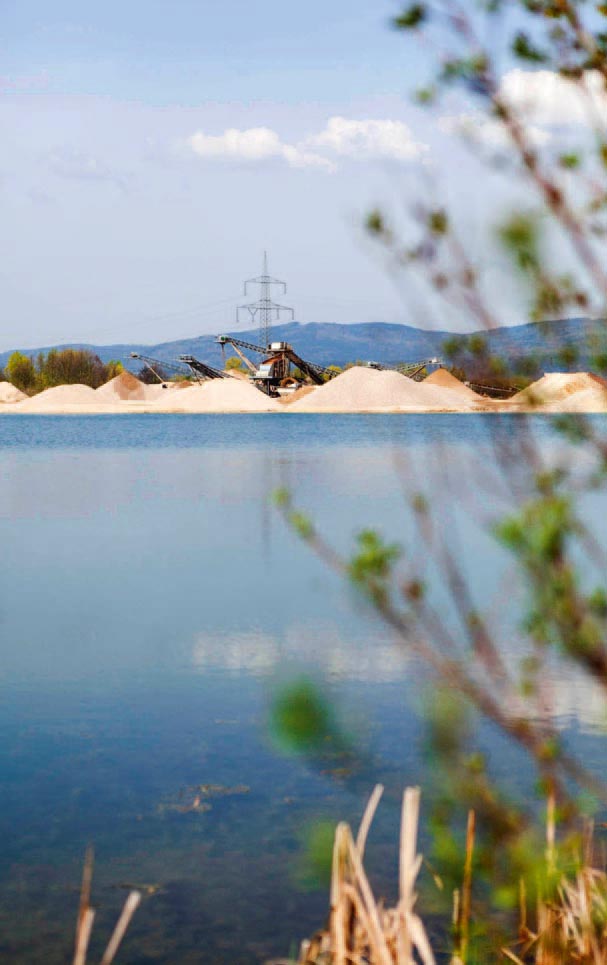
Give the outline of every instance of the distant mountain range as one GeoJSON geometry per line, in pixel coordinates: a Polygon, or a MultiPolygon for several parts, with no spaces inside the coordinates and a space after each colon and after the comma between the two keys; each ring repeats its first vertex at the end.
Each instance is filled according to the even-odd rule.
{"type": "MultiPolygon", "coordinates": [[[[443,355],[443,348],[446,342],[453,339],[455,333],[446,331],[427,331],[401,324],[375,323],[354,324],[322,323],[291,323],[273,326],[272,340],[290,342],[302,358],[324,365],[341,365],[358,360],[370,360],[388,364],[412,361],[443,355]]],[[[577,349],[578,357],[569,367],[591,366],[593,356],[600,350],[607,351],[607,322],[583,317],[548,322],[498,328],[484,334],[490,354],[509,359],[531,354],[538,356],[545,369],[565,367],[561,351],[566,347],[577,349]]],[[[172,362],[183,354],[190,354],[211,365],[221,366],[223,353],[212,335],[160,343],[152,345],[139,343],[103,345],[73,343],[22,350],[25,354],[34,356],[40,352],[47,352],[52,348],[83,348],[94,351],[104,362],[119,358],[131,371],[138,371],[142,364],[129,358],[133,352],[172,362]]],[[[258,330],[228,333],[248,341],[258,343],[258,330]]],[[[12,350],[0,353],[0,368],[8,359],[12,350]]],[[[234,353],[227,346],[226,357],[234,353]]]]}

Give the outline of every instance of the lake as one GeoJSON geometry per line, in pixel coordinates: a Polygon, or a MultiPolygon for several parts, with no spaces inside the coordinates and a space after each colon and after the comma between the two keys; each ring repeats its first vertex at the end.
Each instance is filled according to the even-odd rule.
{"type": "MultiPolygon", "coordinates": [[[[507,454],[517,416],[132,416],[0,418],[0,725],[2,734],[0,772],[0,959],[7,965],[66,962],[72,945],[83,856],[88,843],[95,847],[93,959],[102,948],[130,885],[145,887],[145,896],[119,957],[127,963],[251,963],[288,953],[295,943],[324,923],[327,892],[309,856],[308,842],[318,821],[358,820],[375,781],[386,783],[386,797],[370,839],[370,861],[380,888],[394,889],[399,796],[406,784],[425,784],[427,771],[420,718],[430,687],[426,672],[390,635],[347,585],[289,530],[270,500],[276,488],[287,487],[327,540],[347,555],[356,532],[370,525],[404,546],[410,564],[423,572],[447,621],[451,620],[449,595],[437,579],[431,550],[413,524],[406,499],[420,491],[431,500],[436,534],[455,540],[458,561],[480,606],[501,604],[507,626],[513,593],[509,560],[491,539],[490,524],[508,508],[510,497],[493,477],[497,447],[507,454]],[[334,773],[280,747],[268,724],[270,705],[283,686],[304,676],[316,680],[331,698],[364,763],[355,773],[334,773]],[[198,786],[210,808],[188,809],[198,786]]],[[[554,714],[568,741],[598,767],[604,754],[602,700],[576,681],[554,679],[554,714]]],[[[528,781],[518,756],[484,725],[478,732],[500,777],[528,781]]],[[[536,417],[537,445],[547,459],[564,449],[547,420],[536,417]]],[[[599,494],[588,508],[601,517],[600,536],[607,517],[599,494]]]]}

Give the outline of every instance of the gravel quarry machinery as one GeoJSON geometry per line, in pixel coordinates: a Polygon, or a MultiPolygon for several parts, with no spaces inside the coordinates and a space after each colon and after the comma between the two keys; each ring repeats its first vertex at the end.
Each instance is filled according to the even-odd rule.
{"type": "MultiPolygon", "coordinates": [[[[168,361],[161,360],[133,352],[130,352],[130,358],[140,360],[146,368],[153,373],[161,384],[166,387],[167,383],[164,377],[165,372],[171,372],[183,376],[189,376],[189,371],[185,366],[168,361]]],[[[201,377],[196,375],[197,381],[201,381],[201,377]]]]}
{"type": "Polygon", "coordinates": [[[180,355],[178,359],[187,365],[196,378],[200,380],[207,380],[221,378],[230,378],[229,372],[221,370],[202,362],[191,355],[180,355]]]}
{"type": "Polygon", "coordinates": [[[334,370],[305,360],[298,355],[288,342],[272,342],[266,347],[245,341],[229,335],[219,335],[216,340],[224,352],[226,344],[231,346],[250,372],[249,378],[259,389],[269,395],[273,396],[291,393],[303,384],[320,385],[337,374],[334,370]],[[256,353],[263,358],[256,364],[246,355],[245,351],[256,353]]]}
{"type": "Polygon", "coordinates": [[[193,376],[196,381],[200,382],[212,379],[222,378],[229,378],[230,374],[200,361],[191,355],[179,355],[179,362],[184,364],[155,359],[151,357],[131,352],[130,357],[141,361],[158,379],[162,384],[167,385],[161,374],[165,370],[181,375],[193,376]]]}
{"type": "Polygon", "coordinates": [[[383,371],[395,371],[417,381],[424,380],[427,367],[432,366],[440,367],[444,365],[443,359],[437,358],[431,358],[429,359],[408,363],[401,363],[393,365],[389,365],[373,362],[369,362],[363,363],[368,367],[383,371]]]}

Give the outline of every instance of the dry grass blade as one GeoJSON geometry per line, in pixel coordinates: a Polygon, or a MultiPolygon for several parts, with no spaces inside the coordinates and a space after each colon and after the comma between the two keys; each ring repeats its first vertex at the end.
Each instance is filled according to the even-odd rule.
{"type": "Polygon", "coordinates": [[[101,961],[101,965],[111,965],[122,941],[132,918],[141,900],[141,893],[137,891],[132,891],[128,896],[126,900],[121,914],[101,961]]]}
{"type": "Polygon", "coordinates": [[[369,917],[369,925],[368,936],[374,961],[381,965],[392,965],[392,959],[388,949],[380,920],[379,911],[357,850],[350,836],[350,845],[349,852],[353,867],[355,882],[359,891],[367,913],[369,917]]]}
{"type": "Polygon", "coordinates": [[[461,919],[459,931],[460,935],[460,957],[463,962],[467,961],[468,950],[472,876],[472,867],[475,833],[475,813],[471,810],[468,814],[466,841],[466,852],[463,884],[462,888],[461,919]]]}
{"type": "Polygon", "coordinates": [[[347,824],[341,822],[336,829],[333,852],[331,887],[331,902],[330,929],[335,965],[346,965],[346,930],[347,926],[346,909],[346,899],[344,893],[344,883],[346,879],[349,853],[349,840],[351,833],[347,824]]]}
{"type": "MultiPolygon", "coordinates": [[[[86,852],[84,864],[78,916],[76,930],[75,949],[73,961],[73,965],[86,965],[86,958],[96,911],[90,907],[90,902],[93,868],[93,849],[89,847],[86,852]]],[[[133,890],[128,896],[123,907],[122,911],[101,961],[101,965],[111,965],[133,916],[141,900],[141,893],[133,890]]]]}
{"type": "Polygon", "coordinates": [[[80,895],[79,909],[76,928],[75,945],[76,949],[78,945],[79,936],[86,913],[90,907],[90,901],[91,887],[94,863],[94,850],[90,845],[86,850],[84,862],[80,895]]]}
{"type": "Polygon", "coordinates": [[[75,953],[73,961],[73,965],[85,965],[87,952],[91,934],[95,911],[89,907],[84,912],[79,924],[77,936],[75,953]]]}
{"type": "Polygon", "coordinates": [[[375,786],[364,812],[356,839],[356,844],[361,860],[364,860],[364,855],[369,829],[374,817],[384,789],[383,785],[379,784],[375,786]]]}

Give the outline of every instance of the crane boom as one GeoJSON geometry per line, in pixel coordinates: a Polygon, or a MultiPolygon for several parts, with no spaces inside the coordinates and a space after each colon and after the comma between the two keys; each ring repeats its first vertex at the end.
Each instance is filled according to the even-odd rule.
{"type": "Polygon", "coordinates": [[[197,359],[191,355],[182,355],[178,358],[186,364],[197,377],[201,377],[208,380],[221,378],[221,379],[230,377],[229,373],[224,372],[223,370],[217,369],[197,359]]]}
{"type": "Polygon", "coordinates": [[[165,381],[156,369],[157,368],[162,371],[164,369],[173,371],[181,375],[187,375],[187,370],[183,365],[179,365],[173,362],[161,360],[137,353],[131,352],[129,358],[140,360],[158,379],[161,383],[165,381]]]}
{"type": "Polygon", "coordinates": [[[262,355],[268,355],[268,346],[264,347],[257,344],[251,343],[232,336],[221,335],[216,337],[216,342],[223,346],[229,344],[236,347],[244,348],[262,355]]]}
{"type": "Polygon", "coordinates": [[[408,363],[401,363],[393,365],[389,365],[373,362],[367,362],[366,365],[381,371],[396,371],[410,378],[414,379],[418,375],[429,365],[443,366],[443,361],[439,358],[431,358],[424,360],[408,363]]]}

